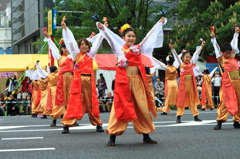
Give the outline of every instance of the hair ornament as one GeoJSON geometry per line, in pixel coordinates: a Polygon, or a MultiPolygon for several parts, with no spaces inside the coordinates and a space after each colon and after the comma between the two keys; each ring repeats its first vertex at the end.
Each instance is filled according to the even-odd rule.
{"type": "Polygon", "coordinates": [[[163,10],[159,12],[162,16],[165,16],[168,11],[164,9],[163,10]]]}
{"type": "Polygon", "coordinates": [[[60,46],[63,42],[64,44],[64,39],[62,37],[59,42],[60,46]]]}
{"type": "Polygon", "coordinates": [[[127,29],[132,27],[128,24],[124,24],[121,28],[121,30],[120,28],[121,32],[125,31],[127,29]]]}

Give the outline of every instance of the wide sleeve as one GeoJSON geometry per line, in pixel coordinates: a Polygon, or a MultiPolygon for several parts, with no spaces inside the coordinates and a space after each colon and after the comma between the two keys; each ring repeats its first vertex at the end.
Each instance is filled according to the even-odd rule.
{"type": "Polygon", "coordinates": [[[211,41],[213,45],[216,57],[217,58],[221,57],[222,55],[221,54],[221,50],[217,42],[216,38],[212,38],[211,41]]]}
{"type": "Polygon", "coordinates": [[[103,40],[103,38],[102,34],[98,33],[100,34],[95,35],[94,37],[95,37],[93,41],[91,42],[92,44],[92,46],[88,54],[88,56],[89,56],[93,59],[95,59],[96,54],[103,40]]]}
{"type": "Polygon", "coordinates": [[[25,72],[25,76],[31,78],[29,79],[33,80],[32,73],[33,72],[29,69],[28,68],[25,72]]]}
{"type": "Polygon", "coordinates": [[[167,19],[165,19],[165,23],[163,24],[162,22],[158,21],[154,26],[148,33],[146,36],[140,44],[141,48],[141,53],[146,56],[152,59],[152,53],[154,48],[158,48],[163,46],[164,36],[163,29],[163,25],[167,23],[167,19]]]}
{"type": "Polygon", "coordinates": [[[215,72],[218,68],[219,67],[215,67],[210,73],[209,75],[212,77],[215,72]]]}
{"type": "Polygon", "coordinates": [[[173,55],[174,59],[174,61],[173,66],[177,68],[179,68],[180,64],[181,66],[182,60],[181,61],[182,54],[180,54],[178,55],[175,49],[172,49],[171,51],[173,55]]]}
{"type": "Polygon", "coordinates": [[[202,47],[200,46],[199,45],[196,49],[195,54],[194,52],[193,56],[191,60],[192,64],[195,64],[198,59],[200,54],[202,50],[202,47]]]}
{"type": "Polygon", "coordinates": [[[81,52],[80,51],[80,50],[76,41],[70,29],[67,28],[62,30],[62,35],[64,39],[64,44],[65,42],[66,47],[71,55],[74,61],[76,55],[81,52]]]}
{"type": "Polygon", "coordinates": [[[234,33],[233,40],[232,38],[231,45],[233,50],[235,54],[238,54],[239,53],[238,44],[238,38],[239,34],[238,33],[234,33]]]}
{"type": "Polygon", "coordinates": [[[36,62],[37,70],[37,74],[38,74],[40,78],[46,78],[47,76],[47,72],[41,68],[41,67],[38,62],[36,62]]]}
{"type": "Polygon", "coordinates": [[[51,50],[52,55],[55,60],[59,60],[60,56],[59,51],[57,47],[54,43],[50,38],[45,38],[44,41],[49,43],[48,44],[48,45],[51,50]]]}
{"type": "MultiPolygon", "coordinates": [[[[102,30],[98,28],[100,33],[101,33],[101,34],[107,41],[111,47],[116,57],[124,57],[125,59],[125,55],[123,51],[122,52],[122,47],[123,47],[125,43],[123,39],[121,39],[118,35],[114,33],[109,29],[105,26],[103,24],[104,30],[102,30]]],[[[98,22],[95,24],[98,25],[98,22]]]]}

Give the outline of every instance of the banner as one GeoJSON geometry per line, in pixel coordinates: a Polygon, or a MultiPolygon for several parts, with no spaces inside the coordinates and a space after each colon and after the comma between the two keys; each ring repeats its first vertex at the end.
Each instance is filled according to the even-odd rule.
{"type": "Polygon", "coordinates": [[[0,72],[0,78],[7,78],[12,75],[16,75],[17,77],[17,72],[0,72]]]}
{"type": "MultiPolygon", "coordinates": [[[[216,67],[218,67],[218,63],[206,63],[206,67],[210,72],[216,67]]],[[[220,71],[219,67],[216,71],[220,71]]]]}

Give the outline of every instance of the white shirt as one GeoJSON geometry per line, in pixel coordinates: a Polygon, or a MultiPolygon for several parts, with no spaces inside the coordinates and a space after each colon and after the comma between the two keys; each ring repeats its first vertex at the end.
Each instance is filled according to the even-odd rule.
{"type": "Polygon", "coordinates": [[[213,83],[214,87],[220,87],[221,86],[221,82],[222,78],[220,76],[216,76],[212,78],[211,82],[213,83]]]}

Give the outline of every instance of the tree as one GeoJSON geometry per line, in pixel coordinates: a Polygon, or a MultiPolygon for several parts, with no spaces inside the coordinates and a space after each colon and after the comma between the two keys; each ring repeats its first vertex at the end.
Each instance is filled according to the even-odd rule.
{"type": "MultiPolygon", "coordinates": [[[[177,16],[176,24],[173,28],[174,33],[173,37],[175,40],[174,47],[179,51],[185,49],[189,50],[194,53],[196,46],[200,45],[200,38],[206,39],[206,46],[201,55],[205,58],[213,52],[213,48],[210,42],[209,30],[210,26],[215,26],[217,38],[220,45],[227,42],[229,43],[233,37],[234,29],[234,25],[240,18],[240,1],[236,0],[216,0],[213,2],[209,0],[200,1],[198,0],[181,0],[177,7],[172,9],[172,10],[177,16]]],[[[168,0],[168,2],[175,2],[178,0],[168,0]]]]}

